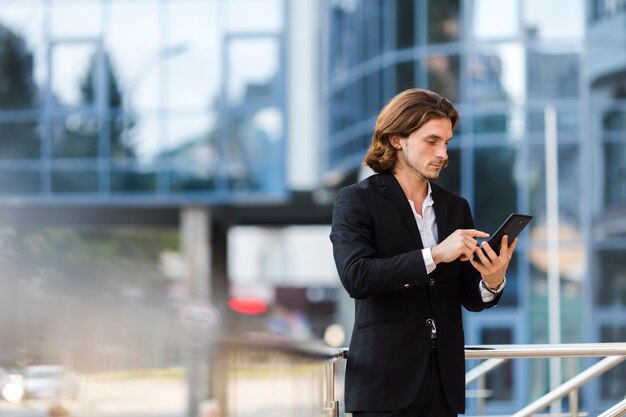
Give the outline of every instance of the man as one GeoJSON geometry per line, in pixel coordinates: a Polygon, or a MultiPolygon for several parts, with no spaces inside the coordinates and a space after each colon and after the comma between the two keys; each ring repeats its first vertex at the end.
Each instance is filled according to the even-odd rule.
{"type": "Polygon", "coordinates": [[[509,247],[507,237],[502,240],[502,251],[498,255],[484,242],[480,251],[477,239],[489,236],[475,228],[467,201],[432,183],[448,163],[447,146],[453,137],[453,130],[458,121],[458,112],[448,100],[431,91],[412,89],[398,94],[380,112],[365,163],[378,174],[340,190],[335,201],[330,238],[341,283],[355,302],[355,320],[346,369],[345,408],[356,417],[426,416],[439,417],[456,416],[464,411],[464,341],[461,306],[473,312],[497,305],[505,283],[505,273],[518,240],[509,247]],[[481,262],[473,260],[475,253],[481,262]]]}

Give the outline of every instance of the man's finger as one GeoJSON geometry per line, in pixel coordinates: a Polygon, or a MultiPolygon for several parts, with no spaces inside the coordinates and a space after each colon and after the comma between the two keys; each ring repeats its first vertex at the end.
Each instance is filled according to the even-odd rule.
{"type": "Polygon", "coordinates": [[[487,256],[484,251],[480,247],[476,247],[475,252],[480,260],[483,267],[486,265],[491,263],[490,259],[487,256]]]}
{"type": "Polygon", "coordinates": [[[504,235],[502,238],[501,244],[500,255],[503,259],[508,259],[509,246],[508,243],[508,235],[504,235]]]}
{"type": "Polygon", "coordinates": [[[487,242],[483,242],[482,246],[484,251],[491,261],[495,260],[498,256],[495,252],[487,242]]]}
{"type": "Polygon", "coordinates": [[[470,236],[476,238],[476,237],[481,238],[488,238],[489,236],[489,234],[475,229],[465,229],[464,231],[470,236]]]}

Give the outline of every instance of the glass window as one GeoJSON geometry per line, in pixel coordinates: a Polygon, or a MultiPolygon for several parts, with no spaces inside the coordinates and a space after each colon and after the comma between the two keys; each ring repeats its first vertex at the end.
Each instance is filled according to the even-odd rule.
{"type": "Polygon", "coordinates": [[[594,283],[593,287],[596,288],[596,303],[598,306],[611,307],[622,307],[626,306],[626,265],[623,260],[626,259],[626,250],[622,249],[616,249],[614,250],[603,250],[595,253],[594,270],[594,276],[598,282],[594,283]]]}
{"type": "MultiPolygon", "coordinates": [[[[492,391],[492,395],[489,398],[490,401],[508,401],[512,400],[513,392],[513,381],[515,380],[512,361],[508,361],[493,371],[488,373],[486,379],[487,379],[486,388],[492,391]]],[[[513,331],[509,328],[483,328],[481,331],[481,344],[513,344],[513,331]]]]}
{"type": "Polygon", "coordinates": [[[278,99],[279,65],[279,50],[278,37],[257,37],[253,39],[247,38],[232,38],[227,45],[228,51],[228,62],[226,80],[228,101],[231,106],[262,100],[278,99]]]}
{"type": "Polygon", "coordinates": [[[87,168],[90,164],[72,164],[64,163],[55,165],[52,170],[51,177],[51,182],[52,192],[57,193],[95,193],[98,189],[98,172],[93,168],[87,168]]]}
{"type": "Polygon", "coordinates": [[[234,0],[226,2],[218,2],[224,8],[220,11],[222,17],[226,18],[225,24],[227,32],[277,32],[282,29],[284,19],[283,10],[283,0],[265,0],[261,1],[255,0],[234,0]]]}
{"type": "Polygon", "coordinates": [[[382,71],[377,71],[368,75],[365,80],[365,93],[366,97],[365,114],[365,118],[372,118],[376,117],[383,106],[384,105],[382,97],[382,71]]]}
{"type": "Polygon", "coordinates": [[[459,11],[459,0],[429,0],[428,5],[428,43],[438,43],[456,41],[459,39],[460,30],[459,11]]]}
{"type": "Polygon", "coordinates": [[[444,96],[453,102],[460,101],[460,87],[459,83],[460,75],[460,61],[458,55],[449,56],[442,55],[438,56],[432,56],[427,59],[428,82],[428,88],[444,96]]]}
{"type": "Polygon", "coordinates": [[[531,29],[529,35],[536,38],[548,40],[577,39],[582,39],[585,31],[585,8],[586,2],[579,1],[575,2],[568,0],[555,0],[547,2],[542,0],[527,0],[522,2],[523,12],[524,26],[531,29]],[[558,17],[558,24],[555,24],[555,17],[558,17]]]}
{"type": "MultiPolygon", "coordinates": [[[[622,366],[618,366],[610,370],[605,374],[600,377],[601,385],[601,398],[607,400],[611,400],[615,402],[622,400],[626,391],[626,367],[622,366]]],[[[622,325],[615,325],[611,326],[603,326],[600,333],[601,342],[623,342],[626,338],[626,326],[622,325]]],[[[622,256],[626,256],[626,254],[622,254],[622,256]]]]}
{"type": "Polygon", "coordinates": [[[218,30],[217,2],[208,1],[182,2],[174,1],[169,3],[169,32],[168,48],[162,50],[160,59],[167,70],[167,91],[168,105],[173,108],[205,108],[209,103],[213,103],[218,94],[222,79],[219,54],[222,39],[218,30]],[[216,23],[207,25],[207,21],[216,23]]]}
{"type": "Polygon", "coordinates": [[[396,92],[398,93],[411,88],[416,87],[415,76],[415,65],[413,61],[408,61],[406,62],[398,63],[395,68],[396,68],[396,92]]]}
{"type": "Polygon", "coordinates": [[[101,35],[103,18],[103,2],[93,1],[84,1],[80,2],[68,1],[55,1],[53,6],[49,7],[50,15],[50,28],[52,38],[93,37],[97,37],[101,35]]]}
{"type": "Polygon", "coordinates": [[[152,167],[141,167],[136,164],[134,160],[128,160],[124,161],[119,159],[112,161],[110,177],[110,188],[112,193],[151,193],[155,192],[157,184],[157,175],[152,167]]]}
{"type": "Polygon", "coordinates": [[[528,84],[527,88],[529,98],[536,99],[558,99],[577,98],[579,94],[579,54],[574,52],[569,53],[565,52],[553,53],[538,49],[529,49],[527,53],[528,71],[527,69],[528,84]]]}
{"type": "Polygon", "coordinates": [[[370,0],[362,3],[364,9],[365,19],[364,34],[365,38],[364,47],[364,56],[366,60],[382,53],[385,26],[384,22],[383,5],[384,0],[370,0]]]}
{"type": "Polygon", "coordinates": [[[162,104],[160,98],[160,89],[158,75],[164,69],[160,66],[170,57],[170,49],[161,45],[164,30],[159,25],[159,3],[150,1],[140,2],[110,2],[108,6],[108,14],[105,44],[106,49],[111,52],[111,58],[114,67],[119,69],[117,75],[120,80],[121,89],[128,102],[128,107],[133,111],[148,108],[154,108],[162,104]]]}
{"type": "Polygon", "coordinates": [[[97,102],[96,96],[105,92],[98,89],[97,83],[99,66],[96,59],[97,45],[91,42],[77,44],[73,43],[65,43],[55,44],[51,56],[52,78],[51,87],[57,106],[80,107],[92,105],[97,102]]]}
{"type": "Polygon", "coordinates": [[[28,165],[22,164],[18,167],[10,166],[5,166],[0,163],[0,194],[20,194],[39,193],[41,190],[41,169],[39,164],[33,165],[28,165]]]}
{"type": "MultiPolygon", "coordinates": [[[[490,133],[504,133],[508,130],[509,124],[509,115],[506,113],[495,112],[490,114],[478,114],[473,117],[473,130],[475,134],[490,133]]],[[[480,140],[480,135],[475,136],[480,140]]]]}
{"type": "Polygon", "coordinates": [[[66,118],[56,121],[52,125],[49,131],[52,136],[52,158],[97,158],[99,151],[99,145],[98,141],[100,129],[99,121],[95,114],[91,113],[83,113],[78,112],[69,114],[66,118]]]}
{"type": "Polygon", "coordinates": [[[502,146],[498,147],[475,148],[474,153],[474,219],[477,227],[481,230],[492,232],[507,218],[509,214],[515,212],[517,207],[517,183],[514,173],[517,154],[514,148],[502,146]]]}
{"type": "Polygon", "coordinates": [[[603,177],[603,183],[601,189],[604,190],[603,206],[605,211],[615,208],[623,207],[626,203],[626,142],[606,142],[603,146],[603,152],[601,156],[603,163],[601,169],[597,172],[603,177]]]}
{"type": "MultiPolygon", "coordinates": [[[[559,215],[562,223],[576,226],[579,222],[580,216],[580,176],[581,162],[579,148],[575,145],[558,145],[558,176],[559,198],[559,215]]],[[[529,155],[533,155],[528,162],[528,170],[525,174],[529,182],[529,201],[531,213],[539,218],[545,215],[546,211],[545,170],[545,149],[543,144],[529,146],[529,155]]]]}
{"type": "Polygon", "coordinates": [[[40,140],[38,130],[37,122],[35,120],[27,122],[6,122],[0,123],[0,159],[35,159],[40,157],[40,140]]]}
{"type": "Polygon", "coordinates": [[[396,0],[396,17],[395,21],[396,37],[396,49],[409,48],[415,46],[415,0],[396,0]]]}
{"type": "Polygon", "coordinates": [[[461,150],[457,148],[448,148],[448,165],[441,173],[439,178],[435,182],[447,190],[459,195],[461,187],[460,183],[461,161],[462,163],[461,154],[461,150]]]}
{"type": "Polygon", "coordinates": [[[502,43],[483,46],[480,51],[469,56],[470,88],[470,99],[480,103],[518,100],[522,100],[526,95],[525,86],[526,82],[524,70],[525,64],[525,56],[522,45],[518,43],[502,43]]]}
{"type": "Polygon", "coordinates": [[[475,0],[472,12],[472,36],[480,40],[510,38],[518,36],[519,32],[519,0],[475,0]]]}

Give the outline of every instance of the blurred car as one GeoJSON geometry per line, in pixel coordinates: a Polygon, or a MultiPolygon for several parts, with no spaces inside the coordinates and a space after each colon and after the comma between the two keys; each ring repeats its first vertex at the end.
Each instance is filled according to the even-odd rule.
{"type": "Polygon", "coordinates": [[[33,365],[25,368],[23,374],[23,379],[24,397],[29,398],[77,398],[79,391],[79,379],[77,374],[70,370],[60,365],[33,365]]]}

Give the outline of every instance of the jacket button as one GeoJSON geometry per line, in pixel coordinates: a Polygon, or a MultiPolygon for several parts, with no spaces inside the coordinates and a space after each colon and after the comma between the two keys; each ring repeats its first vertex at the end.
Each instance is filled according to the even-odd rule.
{"type": "Polygon", "coordinates": [[[429,281],[430,286],[434,286],[436,282],[434,278],[431,278],[429,281]]]}
{"type": "Polygon", "coordinates": [[[432,319],[427,319],[426,321],[426,325],[428,326],[432,326],[432,321],[433,323],[432,319]]]}

